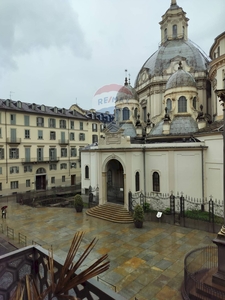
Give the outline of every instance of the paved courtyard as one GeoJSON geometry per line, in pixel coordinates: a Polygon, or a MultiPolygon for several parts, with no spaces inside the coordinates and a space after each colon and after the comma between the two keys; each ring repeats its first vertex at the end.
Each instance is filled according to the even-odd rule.
{"type": "Polygon", "coordinates": [[[110,269],[100,276],[100,278],[127,299],[149,300],[182,299],[180,293],[180,289],[183,279],[183,263],[185,255],[190,251],[196,248],[212,244],[212,239],[216,237],[216,234],[161,223],[145,222],[143,229],[136,229],[133,224],[116,224],[94,218],[86,215],[85,211],[82,213],[76,213],[74,208],[33,208],[13,202],[6,203],[1,202],[1,206],[8,205],[7,218],[1,220],[5,233],[7,226],[15,230],[15,241],[18,242],[18,232],[27,236],[27,244],[31,244],[33,240],[47,249],[53,246],[54,254],[63,259],[66,255],[75,232],[84,230],[85,234],[81,249],[84,248],[95,236],[99,239],[94,251],[90,254],[84,266],[87,266],[102,254],[108,253],[110,262],[110,269]]]}

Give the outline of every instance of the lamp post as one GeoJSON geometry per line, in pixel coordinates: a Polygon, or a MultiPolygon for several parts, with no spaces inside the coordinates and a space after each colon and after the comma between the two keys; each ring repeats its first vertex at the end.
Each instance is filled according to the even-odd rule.
{"type": "Polygon", "coordinates": [[[220,99],[221,104],[223,107],[223,199],[224,219],[224,223],[222,227],[218,233],[217,238],[216,238],[212,241],[217,245],[218,249],[218,269],[217,273],[213,275],[212,279],[214,283],[224,286],[225,284],[225,259],[224,255],[225,251],[225,89],[221,89],[215,91],[217,95],[220,99]]]}

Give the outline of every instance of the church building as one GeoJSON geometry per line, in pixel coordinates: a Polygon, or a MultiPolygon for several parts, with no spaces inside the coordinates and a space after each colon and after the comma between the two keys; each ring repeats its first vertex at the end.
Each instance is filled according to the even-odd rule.
{"type": "Polygon", "coordinates": [[[225,31],[216,38],[211,48],[209,57],[194,43],[188,37],[188,19],[185,12],[178,4],[176,0],[171,0],[170,6],[163,16],[160,23],[161,37],[161,42],[158,50],[149,57],[140,69],[132,88],[129,78],[125,78],[124,86],[118,92],[115,107],[115,119],[105,129],[97,145],[90,145],[84,148],[81,153],[82,189],[83,193],[87,192],[90,187],[99,189],[99,205],[116,199],[128,209],[128,192],[137,193],[141,192],[145,194],[158,193],[183,193],[191,197],[205,199],[211,197],[222,200],[223,190],[223,111],[216,91],[225,88],[225,31]]]}

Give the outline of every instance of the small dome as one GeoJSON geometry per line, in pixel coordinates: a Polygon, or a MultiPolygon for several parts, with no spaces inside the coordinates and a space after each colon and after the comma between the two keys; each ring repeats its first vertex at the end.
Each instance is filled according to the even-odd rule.
{"type": "Polygon", "coordinates": [[[123,86],[118,92],[116,98],[116,102],[122,101],[125,100],[135,99],[138,100],[138,96],[135,90],[130,84],[127,84],[123,86]]]}
{"type": "Polygon", "coordinates": [[[183,70],[181,66],[180,66],[176,72],[170,76],[170,77],[167,82],[166,86],[166,90],[173,88],[188,86],[188,87],[193,86],[191,87],[196,87],[196,83],[194,77],[189,73],[183,70]]]}

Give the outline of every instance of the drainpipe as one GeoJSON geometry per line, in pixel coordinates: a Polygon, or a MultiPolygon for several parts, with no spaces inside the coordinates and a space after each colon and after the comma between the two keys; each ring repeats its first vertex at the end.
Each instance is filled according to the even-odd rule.
{"type": "Polygon", "coordinates": [[[202,200],[203,198],[202,207],[202,211],[204,211],[204,200],[205,196],[204,191],[204,155],[203,148],[204,147],[200,146],[201,148],[201,153],[202,169],[202,200]]]}

